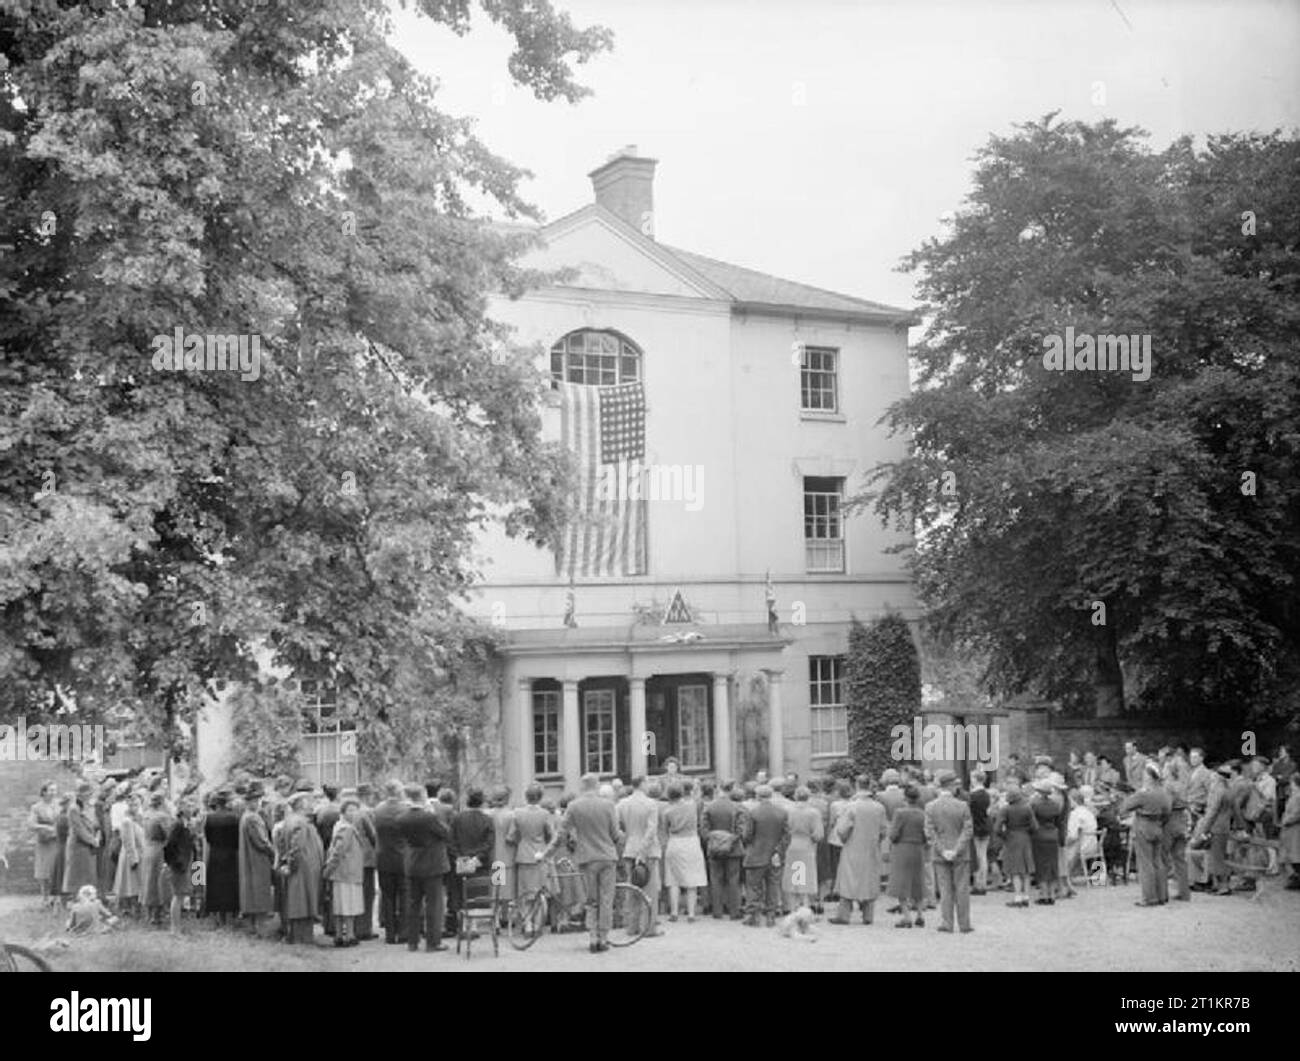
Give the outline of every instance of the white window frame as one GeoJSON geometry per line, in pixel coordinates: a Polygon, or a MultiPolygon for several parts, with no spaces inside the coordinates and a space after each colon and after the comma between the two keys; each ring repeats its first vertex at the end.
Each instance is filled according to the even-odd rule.
{"type": "Polygon", "coordinates": [[[550,349],[550,369],[552,380],[592,386],[609,386],[640,381],[643,373],[643,354],[637,346],[619,333],[607,330],[582,328],[568,333],[560,338],[550,349]],[[633,371],[627,371],[629,361],[633,371]],[[579,373],[583,378],[572,378],[579,373]]]}
{"type": "Polygon", "coordinates": [[[830,414],[839,412],[838,395],[838,372],[840,361],[838,348],[830,347],[803,345],[801,349],[800,400],[801,411],[808,412],[830,414]],[[829,392],[830,405],[811,404],[810,399],[814,396],[825,396],[829,392]],[[829,379],[829,386],[824,382],[829,379]]]}
{"type": "Polygon", "coordinates": [[[809,694],[811,753],[812,757],[827,756],[842,757],[848,755],[847,708],[843,698],[845,657],[841,655],[809,655],[809,694]],[[819,750],[818,738],[829,739],[829,750],[819,750]],[[836,739],[841,733],[843,737],[842,743],[836,739]]]}
{"type": "Polygon", "coordinates": [[[561,691],[555,688],[533,689],[531,698],[533,743],[533,773],[537,777],[558,776],[561,772],[560,762],[561,748],[560,730],[561,708],[561,691]],[[541,750],[537,747],[540,738],[541,750]],[[539,719],[543,723],[539,729],[539,719]],[[548,762],[554,764],[549,769],[548,762]]]}
{"type": "MultiPolygon", "coordinates": [[[[582,757],[584,773],[595,773],[603,775],[613,775],[617,768],[617,697],[614,689],[610,688],[584,689],[582,706],[583,740],[582,757]],[[592,698],[608,698],[608,727],[602,726],[594,732],[602,738],[608,734],[608,751],[604,746],[604,740],[594,754],[590,749],[589,744],[593,731],[588,719],[592,711],[589,705],[592,698]],[[604,768],[604,757],[608,754],[609,769],[604,768]],[[593,753],[597,759],[593,764],[593,753]]],[[[603,716],[606,710],[602,707],[598,712],[603,716]]]]}
{"type": "Polygon", "coordinates": [[[846,569],[846,558],[843,509],[844,481],[843,477],[821,477],[805,476],[802,486],[805,544],[805,568],[808,573],[844,573],[846,569]],[[831,479],[838,484],[834,492],[808,489],[809,479],[831,479]],[[810,500],[813,511],[809,511],[810,500]]]}
{"type": "Polygon", "coordinates": [[[328,683],[311,679],[299,680],[299,690],[308,703],[304,721],[310,729],[304,732],[300,746],[300,763],[305,777],[318,783],[329,783],[344,787],[352,787],[359,783],[359,758],[357,754],[357,732],[354,723],[344,724],[338,714],[336,690],[328,683]]]}
{"type": "Polygon", "coordinates": [[[677,686],[677,729],[676,740],[679,765],[682,770],[693,769],[708,769],[712,766],[709,717],[708,686],[703,684],[677,686]],[[687,729],[683,723],[683,693],[689,691],[699,693],[698,706],[702,713],[703,723],[703,759],[688,756],[687,729]]]}

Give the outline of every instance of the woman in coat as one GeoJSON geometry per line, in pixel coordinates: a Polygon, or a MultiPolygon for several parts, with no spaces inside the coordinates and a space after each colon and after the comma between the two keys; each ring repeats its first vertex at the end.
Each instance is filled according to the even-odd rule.
{"type": "Polygon", "coordinates": [[[1052,905],[1055,901],[1053,896],[1058,875],[1059,863],[1059,842],[1060,828],[1059,819],[1063,812],[1061,804],[1054,795],[1054,786],[1050,780],[1043,778],[1033,783],[1036,795],[1030,805],[1037,826],[1032,836],[1031,843],[1035,877],[1040,895],[1035,901],[1037,905],[1052,905]]]}
{"type": "Polygon", "coordinates": [[[1002,841],[1002,873],[1012,881],[1013,896],[1007,906],[1027,908],[1029,903],[1028,886],[1030,877],[1034,870],[1032,839],[1039,827],[1034,811],[1028,804],[1018,783],[1010,780],[1007,785],[1006,804],[999,816],[997,825],[1002,841]]]}
{"type": "Polygon", "coordinates": [[[68,811],[68,834],[65,849],[65,862],[63,884],[64,893],[74,895],[85,885],[98,886],[98,852],[104,841],[96,822],[93,800],[94,789],[90,783],[83,782],[77,785],[75,799],[68,811]]]}
{"type": "Polygon", "coordinates": [[[166,875],[164,893],[170,895],[170,928],[172,936],[181,936],[181,922],[185,897],[191,896],[194,879],[194,869],[199,840],[193,826],[194,812],[188,805],[182,804],[178,808],[176,817],[171,823],[163,849],[163,859],[166,875]]]}
{"type": "Polygon", "coordinates": [[[207,847],[205,882],[205,913],[217,915],[220,923],[224,925],[230,917],[239,913],[239,847],[240,825],[239,817],[229,809],[229,793],[219,790],[212,797],[209,810],[202,825],[207,847]]]}
{"type": "Polygon", "coordinates": [[[163,849],[172,825],[172,820],[166,808],[166,794],[160,790],[154,790],[148,798],[148,808],[143,817],[144,845],[141,867],[142,902],[149,922],[156,925],[162,922],[163,910],[167,901],[165,882],[166,869],[163,858],[163,849]]]}
{"type": "Polygon", "coordinates": [[[311,793],[297,793],[290,805],[290,810],[282,824],[280,873],[284,878],[284,913],[287,924],[287,938],[290,943],[312,943],[315,919],[321,914],[320,891],[324,855],[318,832],[306,816],[312,801],[311,793]]]}
{"type": "Polygon", "coordinates": [[[853,800],[842,812],[834,830],[843,844],[836,879],[836,890],[839,900],[836,916],[827,920],[832,923],[848,925],[855,902],[861,905],[864,924],[872,924],[874,917],[874,904],[881,891],[881,877],[883,868],[882,843],[889,836],[886,809],[867,791],[868,779],[863,777],[858,779],[858,790],[853,800]]]}
{"type": "Polygon", "coordinates": [[[683,799],[684,787],[678,782],[673,782],[667,787],[668,805],[661,815],[662,827],[667,837],[664,852],[664,878],[669,890],[670,922],[678,919],[681,894],[685,892],[688,922],[695,922],[698,889],[707,886],[707,872],[699,832],[699,813],[695,802],[683,799]]]}
{"type": "Polygon", "coordinates": [[[57,851],[51,877],[52,902],[62,906],[69,898],[63,890],[63,883],[66,865],[66,851],[69,832],[69,818],[68,813],[73,799],[68,793],[59,797],[56,824],[57,851]]]}
{"type": "Polygon", "coordinates": [[[818,848],[825,836],[822,812],[811,803],[811,792],[806,786],[799,786],[795,792],[795,803],[788,813],[791,837],[786,855],[782,890],[788,908],[786,913],[802,905],[812,906],[817,903],[819,893],[818,848]]]}
{"type": "Polygon", "coordinates": [[[54,882],[53,876],[59,853],[60,845],[58,830],[59,809],[57,801],[57,785],[53,782],[47,782],[40,787],[38,800],[30,808],[28,823],[34,838],[34,877],[39,883],[43,906],[52,905],[61,889],[62,881],[54,882]]]}
{"type": "Polygon", "coordinates": [[[835,889],[839,863],[842,851],[842,842],[839,837],[836,828],[841,815],[851,802],[852,792],[852,785],[844,779],[838,779],[834,785],[833,792],[827,792],[830,797],[827,814],[827,841],[829,858],[828,899],[839,900],[835,889]]]}
{"type": "Polygon", "coordinates": [[[323,868],[323,877],[332,885],[332,902],[331,909],[335,925],[335,947],[347,947],[359,945],[360,941],[355,930],[358,920],[364,912],[363,880],[364,876],[364,853],[357,826],[360,809],[359,800],[350,797],[343,800],[341,807],[341,817],[334,827],[330,849],[323,868]]]}
{"type": "Polygon", "coordinates": [[[145,844],[143,827],[140,822],[140,796],[133,795],[128,798],[126,814],[120,825],[120,850],[115,873],[114,892],[117,898],[119,915],[138,914],[143,889],[142,866],[145,844]]]}
{"type": "Polygon", "coordinates": [[[896,810],[890,823],[890,867],[888,894],[898,902],[901,914],[895,928],[924,927],[922,908],[923,894],[923,854],[925,843],[925,814],[920,805],[920,791],[916,785],[909,784],[904,787],[905,803],[896,810]],[[916,914],[914,923],[911,915],[916,914]]]}
{"type": "Polygon", "coordinates": [[[246,791],[244,812],[240,820],[238,860],[240,913],[249,918],[250,930],[254,935],[258,935],[260,919],[275,909],[272,884],[275,851],[265,819],[261,811],[261,802],[264,790],[260,784],[255,783],[246,791]]]}

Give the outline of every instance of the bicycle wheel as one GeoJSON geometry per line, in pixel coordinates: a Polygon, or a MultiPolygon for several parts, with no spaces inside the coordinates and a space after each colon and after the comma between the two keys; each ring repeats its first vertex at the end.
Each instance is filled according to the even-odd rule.
{"type": "Polygon", "coordinates": [[[507,928],[507,934],[510,944],[517,950],[524,950],[531,946],[541,935],[546,918],[547,906],[545,894],[539,891],[530,902],[515,902],[511,904],[507,928]]]}
{"type": "Polygon", "coordinates": [[[28,948],[12,944],[0,944],[0,972],[51,972],[51,967],[47,960],[28,948]]]}
{"type": "Polygon", "coordinates": [[[628,947],[642,938],[649,928],[651,913],[650,901],[642,890],[629,883],[619,883],[615,887],[613,922],[607,941],[612,947],[628,947]]]}

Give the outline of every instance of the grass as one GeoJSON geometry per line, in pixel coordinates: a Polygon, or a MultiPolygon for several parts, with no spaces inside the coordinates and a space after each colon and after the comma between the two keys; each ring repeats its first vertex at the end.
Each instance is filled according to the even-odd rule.
{"type": "MultiPolygon", "coordinates": [[[[289,972],[315,971],[325,967],[321,959],[328,950],[323,947],[289,947],[270,939],[254,939],[239,928],[219,928],[203,921],[186,918],[184,935],[174,938],[166,928],[152,928],[129,922],[108,934],[71,939],[67,948],[42,951],[57,972],[184,972],[194,970],[289,972]]],[[[39,909],[36,897],[0,898],[0,938],[31,946],[63,932],[64,915],[39,909]]]]}

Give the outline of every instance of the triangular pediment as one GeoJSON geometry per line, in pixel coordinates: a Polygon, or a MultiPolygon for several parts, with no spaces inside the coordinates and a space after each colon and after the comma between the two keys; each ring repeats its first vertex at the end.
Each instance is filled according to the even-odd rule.
{"type": "Polygon", "coordinates": [[[601,207],[591,205],[542,228],[543,246],[528,253],[520,263],[526,267],[550,270],[565,268],[576,270],[576,275],[564,282],[566,287],[701,299],[730,300],[725,292],[672,254],[601,207]]]}

